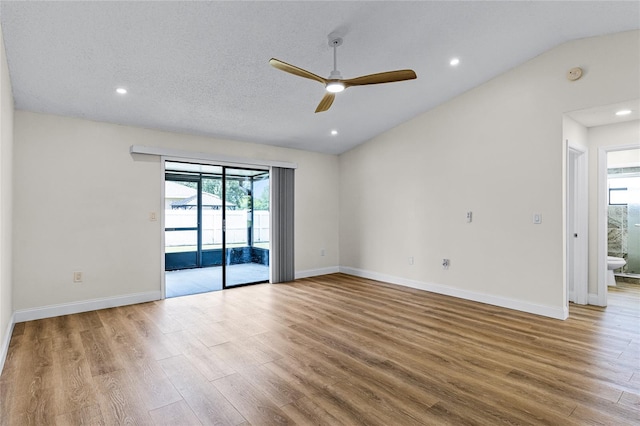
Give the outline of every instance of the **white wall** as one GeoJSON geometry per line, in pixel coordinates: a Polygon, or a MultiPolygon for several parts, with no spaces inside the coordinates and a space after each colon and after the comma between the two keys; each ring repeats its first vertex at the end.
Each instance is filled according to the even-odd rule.
{"type": "Polygon", "coordinates": [[[65,305],[88,300],[138,294],[151,295],[160,291],[162,254],[160,221],[149,222],[149,213],[164,210],[161,192],[163,181],[159,157],[129,154],[130,145],[142,145],[264,160],[276,160],[296,163],[296,273],[307,274],[338,267],[338,158],[334,156],[268,146],[156,131],[22,111],[15,111],[15,193],[14,310],[21,311],[51,305],[65,305]],[[72,283],[72,271],[83,271],[83,284],[72,283]],[[326,256],[320,257],[320,248],[326,249],[326,256]]]}
{"type": "Polygon", "coordinates": [[[340,242],[341,264],[345,270],[367,276],[381,277],[399,283],[562,318],[565,314],[563,256],[563,113],[640,97],[640,33],[635,31],[566,43],[450,101],[407,122],[340,156],[341,183],[340,188],[340,242]],[[575,66],[584,67],[584,77],[574,83],[566,80],[566,71],[575,66]],[[542,213],[543,224],[533,225],[533,212],[542,213]],[[451,258],[451,267],[444,271],[440,265],[442,258],[451,258]],[[473,223],[465,223],[466,211],[473,211],[473,223]],[[386,227],[382,233],[370,232],[381,225],[386,227]],[[411,256],[415,259],[412,266],[406,259],[411,256]]]}
{"type": "Polygon", "coordinates": [[[12,327],[13,304],[12,299],[12,185],[13,130],[13,119],[14,109],[12,91],[1,28],[0,29],[0,372],[3,365],[12,327]]]}
{"type": "Polygon", "coordinates": [[[606,205],[600,205],[598,197],[599,179],[598,163],[600,149],[609,147],[633,145],[640,146],[640,120],[626,122],[588,128],[589,156],[589,186],[590,190],[589,197],[589,292],[592,300],[596,300],[599,293],[598,282],[598,264],[599,256],[598,245],[606,243],[600,233],[598,224],[599,216],[606,215],[606,205]]]}
{"type": "Polygon", "coordinates": [[[583,150],[588,150],[588,128],[568,116],[564,115],[563,118],[563,139],[567,142],[569,146],[577,148],[583,150]]]}
{"type": "MultiPolygon", "coordinates": [[[[638,167],[640,166],[640,139],[637,143],[639,147],[638,148],[619,151],[613,151],[608,153],[607,162],[607,167],[610,168],[638,167]]],[[[640,125],[636,120],[635,125],[640,130],[640,125]]]]}

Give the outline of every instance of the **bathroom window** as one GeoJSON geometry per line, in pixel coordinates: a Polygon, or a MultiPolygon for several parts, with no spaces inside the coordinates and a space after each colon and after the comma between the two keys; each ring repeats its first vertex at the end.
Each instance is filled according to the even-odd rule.
{"type": "Polygon", "coordinates": [[[627,188],[609,188],[609,205],[628,205],[628,193],[627,188]]]}

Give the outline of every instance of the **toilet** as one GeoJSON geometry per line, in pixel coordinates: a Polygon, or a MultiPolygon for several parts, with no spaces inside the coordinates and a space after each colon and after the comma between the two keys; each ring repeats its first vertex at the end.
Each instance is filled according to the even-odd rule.
{"type": "Polygon", "coordinates": [[[616,269],[622,268],[626,263],[625,259],[619,257],[607,256],[607,286],[616,286],[615,276],[613,271],[616,269]]]}

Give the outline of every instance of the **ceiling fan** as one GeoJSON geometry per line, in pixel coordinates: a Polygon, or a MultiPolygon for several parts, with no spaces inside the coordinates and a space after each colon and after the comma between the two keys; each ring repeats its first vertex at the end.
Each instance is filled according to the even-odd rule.
{"type": "Polygon", "coordinates": [[[274,58],[270,59],[269,64],[280,70],[302,77],[317,81],[325,85],[326,92],[315,111],[316,113],[328,110],[331,106],[335,98],[335,94],[341,92],[348,87],[395,82],[408,80],[417,78],[415,72],[409,69],[392,71],[373,74],[358,77],[350,79],[343,79],[340,72],[337,69],[337,47],[343,43],[342,37],[330,37],[328,46],[333,47],[334,57],[334,66],[328,78],[324,78],[303,69],[274,58]]]}

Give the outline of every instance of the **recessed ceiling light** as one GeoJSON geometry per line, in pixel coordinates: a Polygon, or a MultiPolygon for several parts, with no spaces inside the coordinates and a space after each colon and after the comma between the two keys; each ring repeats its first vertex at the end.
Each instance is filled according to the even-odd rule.
{"type": "Polygon", "coordinates": [[[127,90],[124,88],[120,87],[116,89],[116,92],[119,94],[123,95],[127,93],[127,90]]]}
{"type": "Polygon", "coordinates": [[[335,136],[336,135],[338,134],[338,131],[336,130],[331,130],[331,135],[335,136]]]}
{"type": "Polygon", "coordinates": [[[453,66],[457,66],[460,62],[461,61],[457,58],[454,58],[450,60],[450,65],[453,66]]]}
{"type": "Polygon", "coordinates": [[[616,112],[615,114],[618,116],[623,116],[631,114],[632,112],[631,110],[625,109],[626,110],[621,110],[616,112]]]}

